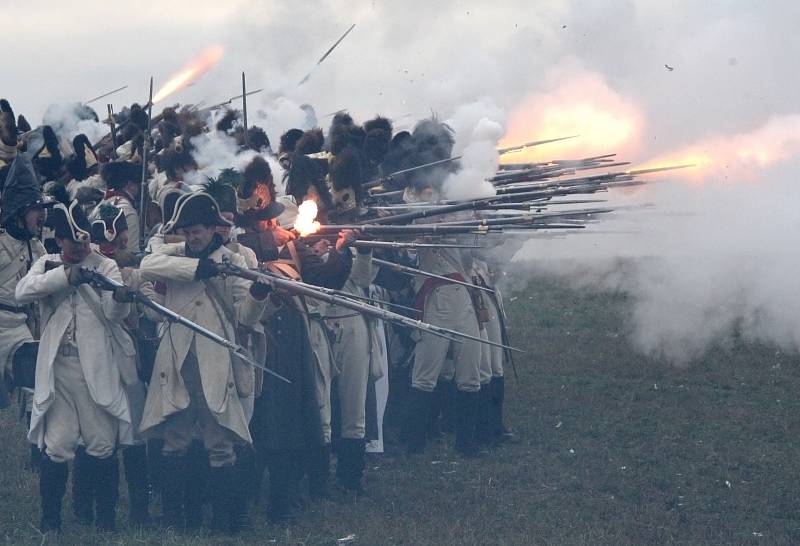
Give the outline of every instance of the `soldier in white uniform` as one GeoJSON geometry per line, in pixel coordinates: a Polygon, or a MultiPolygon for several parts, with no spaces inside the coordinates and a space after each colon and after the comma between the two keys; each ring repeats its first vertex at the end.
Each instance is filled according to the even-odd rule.
{"type": "MultiPolygon", "coordinates": [[[[15,288],[20,279],[25,276],[33,264],[46,252],[39,239],[45,214],[45,207],[51,200],[42,196],[36,176],[28,159],[21,155],[12,162],[5,185],[0,213],[0,303],[0,389],[5,390],[6,383],[25,389],[29,401],[33,385],[21,377],[17,378],[12,377],[14,367],[18,369],[20,376],[32,377],[35,366],[38,313],[35,304],[20,306],[15,297],[15,288]]],[[[38,463],[39,455],[38,447],[31,444],[31,468],[35,469],[38,463]]],[[[4,393],[6,405],[8,393],[4,393]]]]}
{"type": "Polygon", "coordinates": [[[128,229],[128,236],[126,250],[131,254],[139,252],[140,226],[138,208],[138,200],[141,189],[141,166],[134,163],[123,161],[119,161],[104,164],[101,170],[101,174],[107,188],[104,198],[90,217],[93,221],[98,219],[98,209],[105,204],[112,205],[122,210],[125,217],[128,229]]]}
{"type": "MultiPolygon", "coordinates": [[[[233,530],[235,444],[252,443],[239,391],[247,387],[242,381],[249,371],[249,365],[230,354],[228,350],[180,325],[171,324],[164,334],[157,354],[153,376],[149,386],[141,430],[149,434],[164,436],[162,501],[165,526],[182,526],[186,524],[183,497],[187,476],[187,451],[198,428],[209,457],[213,512],[212,527],[217,530],[233,530]]],[[[186,240],[184,244],[166,245],[145,257],[140,266],[144,279],[166,283],[166,306],[207,329],[234,341],[238,325],[252,326],[257,323],[264,309],[268,288],[236,277],[217,279],[214,264],[228,258],[235,266],[246,267],[244,258],[224,248],[216,227],[231,225],[220,216],[217,203],[208,194],[198,192],[184,195],[177,203],[169,230],[179,230],[186,240]]]]}
{"type": "Polygon", "coordinates": [[[122,331],[119,322],[129,313],[129,305],[115,300],[109,292],[100,293],[84,284],[81,268],[93,269],[119,282],[122,278],[115,263],[90,249],[89,222],[76,201],[69,204],[56,204],[48,215],[46,225],[53,228],[62,253],[43,255],[16,287],[16,299],[21,305],[39,300],[42,314],[42,335],[37,360],[34,398],[29,438],[44,450],[40,471],[40,489],[42,505],[41,531],[59,531],[61,523],[61,505],[67,478],[67,462],[74,458],[77,445],[82,442],[91,461],[89,471],[94,486],[97,505],[97,524],[101,529],[114,530],[118,483],[117,444],[131,442],[130,414],[124,386],[126,375],[122,331]],[[54,262],[59,265],[48,267],[48,262],[54,262]]]}

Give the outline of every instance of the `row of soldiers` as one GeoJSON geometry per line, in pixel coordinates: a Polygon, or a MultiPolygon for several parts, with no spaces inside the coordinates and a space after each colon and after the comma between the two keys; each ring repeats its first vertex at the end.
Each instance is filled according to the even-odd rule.
{"type": "MultiPolygon", "coordinates": [[[[401,439],[410,453],[422,453],[429,438],[454,430],[456,451],[469,457],[514,436],[503,425],[505,332],[500,293],[465,289],[466,281],[488,288],[494,284],[490,265],[477,251],[448,247],[381,255],[458,282],[398,274],[373,262],[375,250],[357,244],[358,231],[344,229],[333,237],[302,238],[292,229],[300,203],[313,199],[323,222],[346,225],[364,219],[365,182],[404,167],[451,157],[453,133],[437,119],[422,120],[413,131],[393,135],[390,121],[379,117],[359,126],[345,112],[336,115],[326,137],[320,129],[286,131],[275,154],[260,128],[243,128],[234,111],[210,127],[189,116],[169,116],[150,135],[140,120],[123,144],[99,153],[84,135],[73,138],[74,154],[64,160],[63,145],[48,126],[36,129],[43,139],[25,138],[5,100],[0,105],[0,177],[4,183],[0,211],[0,361],[5,387],[27,393],[28,437],[38,458],[43,532],[59,531],[70,460],[72,464],[73,509],[80,522],[115,529],[121,451],[133,524],[148,524],[151,486],[160,491],[164,525],[192,529],[203,525],[203,502],[211,503],[211,529],[228,533],[242,529],[264,473],[270,477],[267,516],[271,522],[291,522],[297,517],[302,497],[327,498],[332,446],[336,457],[336,483],[345,491],[361,494],[367,447],[382,452],[385,407],[401,412],[401,439]],[[459,343],[426,332],[410,331],[332,303],[223,272],[222,264],[266,272],[278,278],[332,290],[376,305],[407,309],[416,318],[472,337],[459,343]],[[228,168],[199,188],[187,185],[188,174],[198,167],[191,150],[199,127],[229,135],[251,159],[241,172],[228,168]],[[194,324],[193,329],[158,312],[160,305],[194,324]],[[283,169],[281,193],[273,180],[273,168],[283,169]],[[219,342],[220,338],[245,349],[243,354],[219,342]]],[[[407,201],[436,200],[443,179],[457,166],[453,163],[383,182],[407,201]]]]}

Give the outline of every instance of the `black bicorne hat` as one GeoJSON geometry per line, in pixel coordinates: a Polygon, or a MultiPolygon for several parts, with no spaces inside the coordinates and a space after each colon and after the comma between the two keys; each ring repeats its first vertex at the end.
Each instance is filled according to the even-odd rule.
{"type": "Polygon", "coordinates": [[[182,228],[195,225],[210,225],[228,227],[234,225],[223,218],[220,214],[219,206],[213,197],[203,192],[193,192],[185,194],[178,199],[175,206],[175,210],[170,221],[165,226],[165,232],[170,232],[182,228]]]}
{"type": "Polygon", "coordinates": [[[91,225],[91,231],[92,241],[96,243],[113,242],[119,234],[128,229],[127,221],[123,212],[120,208],[109,204],[100,206],[99,213],[99,219],[93,221],[91,225]]]}
{"type": "Polygon", "coordinates": [[[76,242],[87,243],[91,241],[91,225],[83,209],[76,199],[68,204],[60,203],[55,204],[48,212],[44,225],[53,229],[55,233],[56,238],[65,239],[70,239],[76,242]]]}

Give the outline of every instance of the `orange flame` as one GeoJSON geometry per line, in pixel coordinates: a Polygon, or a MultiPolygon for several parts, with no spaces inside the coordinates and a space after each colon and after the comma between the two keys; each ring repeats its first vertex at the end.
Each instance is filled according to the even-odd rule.
{"type": "Polygon", "coordinates": [[[781,161],[800,155],[800,115],[791,115],[771,119],[764,125],[750,132],[726,136],[718,136],[701,141],[682,149],[662,155],[646,163],[643,167],[648,168],[673,163],[693,163],[700,167],[686,172],[686,177],[698,182],[708,178],[726,178],[733,176],[743,179],[755,179],[759,170],[781,161]]]}
{"type": "Polygon", "coordinates": [[[214,45],[208,48],[195,59],[174,75],[161,87],[153,97],[153,103],[157,103],[173,93],[184,88],[215,66],[221,59],[224,51],[222,45],[214,45]]]}
{"type": "Polygon", "coordinates": [[[320,230],[320,224],[316,219],[318,212],[318,206],[314,200],[308,199],[303,202],[298,208],[298,213],[294,225],[294,229],[299,232],[301,237],[310,235],[320,230]]]}
{"type": "Polygon", "coordinates": [[[599,76],[586,72],[557,82],[554,91],[530,96],[513,111],[509,117],[508,130],[498,147],[511,146],[525,142],[580,134],[578,138],[556,142],[507,154],[501,158],[505,162],[545,161],[549,159],[596,155],[613,152],[630,155],[639,144],[643,118],[638,107],[609,88],[599,76]]]}

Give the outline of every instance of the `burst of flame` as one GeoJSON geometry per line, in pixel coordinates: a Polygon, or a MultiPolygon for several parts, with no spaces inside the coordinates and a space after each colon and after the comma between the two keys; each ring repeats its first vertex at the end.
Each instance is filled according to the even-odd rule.
{"type": "Polygon", "coordinates": [[[680,173],[682,177],[698,182],[708,178],[726,178],[732,175],[742,179],[756,179],[760,170],[773,164],[800,155],[800,115],[791,115],[774,118],[755,130],[748,132],[714,137],[697,142],[682,149],[662,155],[644,165],[646,169],[666,164],[683,163],[693,163],[699,168],[680,173]]]}
{"type": "Polygon", "coordinates": [[[221,59],[223,55],[223,47],[220,45],[213,45],[207,49],[191,62],[173,76],[157,91],[153,97],[153,103],[156,103],[164,99],[171,94],[187,86],[214,67],[221,59]]]}
{"type": "Polygon", "coordinates": [[[541,161],[554,158],[584,157],[614,152],[627,155],[634,153],[641,140],[640,134],[643,126],[643,117],[637,105],[614,91],[597,75],[588,72],[557,81],[553,91],[530,96],[518,105],[509,115],[508,130],[498,147],[512,146],[525,142],[574,135],[581,135],[576,138],[525,149],[502,157],[503,161],[512,162],[541,161]]]}
{"type": "Polygon", "coordinates": [[[318,207],[315,201],[308,199],[303,202],[298,208],[298,213],[294,225],[294,229],[299,232],[300,236],[307,236],[317,232],[320,228],[320,223],[315,220],[318,213],[318,207]]]}

